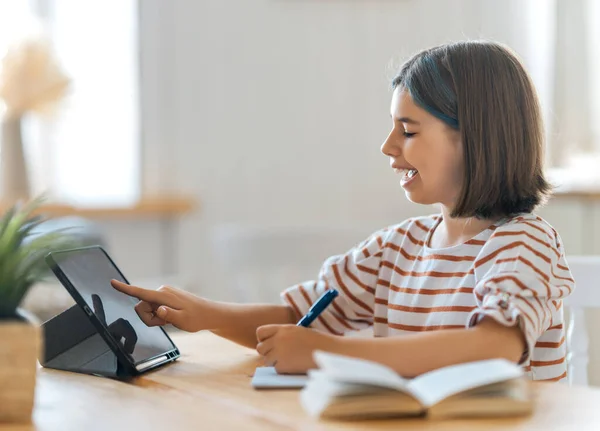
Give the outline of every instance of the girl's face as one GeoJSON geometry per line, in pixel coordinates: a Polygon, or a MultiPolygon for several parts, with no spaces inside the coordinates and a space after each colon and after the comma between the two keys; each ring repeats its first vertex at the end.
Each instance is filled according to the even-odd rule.
{"type": "Polygon", "coordinates": [[[400,183],[410,201],[421,204],[434,204],[439,203],[451,209],[457,201],[462,185],[464,167],[462,146],[459,132],[453,129],[415,104],[408,92],[398,86],[393,93],[391,105],[392,129],[381,148],[382,153],[389,157],[391,166],[400,176],[400,183]]]}

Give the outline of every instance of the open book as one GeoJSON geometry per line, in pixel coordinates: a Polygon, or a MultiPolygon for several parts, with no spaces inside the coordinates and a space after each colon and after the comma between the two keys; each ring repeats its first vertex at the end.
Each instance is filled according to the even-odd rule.
{"type": "Polygon", "coordinates": [[[319,369],[309,371],[309,379],[301,394],[301,402],[305,410],[313,416],[338,418],[360,418],[394,416],[467,417],[525,415],[532,411],[532,399],[529,382],[520,367],[506,360],[496,359],[473,362],[446,367],[426,373],[412,379],[404,379],[391,369],[374,362],[318,351],[313,354],[319,369]]]}

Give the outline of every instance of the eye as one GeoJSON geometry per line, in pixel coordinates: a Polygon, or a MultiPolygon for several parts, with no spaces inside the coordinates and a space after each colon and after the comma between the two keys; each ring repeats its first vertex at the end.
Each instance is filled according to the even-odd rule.
{"type": "Polygon", "coordinates": [[[416,133],[410,133],[406,131],[405,130],[403,134],[406,138],[410,138],[416,135],[416,133]]]}

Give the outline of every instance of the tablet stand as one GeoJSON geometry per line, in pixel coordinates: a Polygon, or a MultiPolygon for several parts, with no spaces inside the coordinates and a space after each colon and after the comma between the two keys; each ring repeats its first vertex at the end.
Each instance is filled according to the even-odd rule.
{"type": "Polygon", "coordinates": [[[121,364],[114,352],[98,332],[83,309],[77,304],[42,324],[44,342],[44,351],[39,363],[43,366],[54,369],[118,378],[127,378],[131,376],[121,364]]]}

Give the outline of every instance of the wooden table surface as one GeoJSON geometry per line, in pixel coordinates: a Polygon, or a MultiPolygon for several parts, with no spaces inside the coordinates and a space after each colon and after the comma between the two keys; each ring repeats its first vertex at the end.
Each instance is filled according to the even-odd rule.
{"type": "Polygon", "coordinates": [[[298,391],[256,391],[251,388],[250,382],[253,371],[260,362],[254,351],[241,347],[208,333],[194,334],[174,334],[173,339],[183,354],[178,361],[126,383],[104,378],[46,369],[39,369],[33,424],[24,426],[0,425],[0,431],[51,430],[75,430],[79,431],[108,430],[146,431],[155,430],[304,430],[372,430],[376,429],[397,430],[559,430],[600,430],[600,389],[551,384],[536,384],[537,402],[534,414],[528,418],[505,419],[432,421],[425,419],[405,419],[352,422],[321,421],[307,416],[299,404],[298,391]]]}

